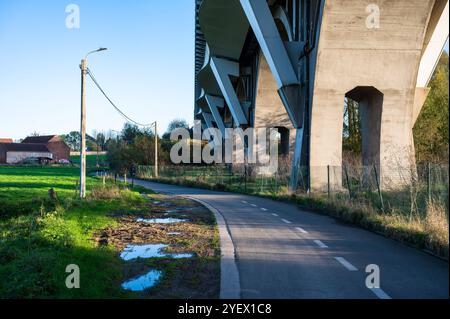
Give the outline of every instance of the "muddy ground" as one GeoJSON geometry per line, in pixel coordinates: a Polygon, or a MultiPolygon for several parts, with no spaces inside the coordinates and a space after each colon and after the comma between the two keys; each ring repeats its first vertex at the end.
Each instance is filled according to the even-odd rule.
{"type": "Polygon", "coordinates": [[[170,245],[165,252],[170,253],[194,253],[194,258],[176,259],[166,257],[160,258],[137,259],[124,262],[124,281],[144,274],[153,269],[163,271],[163,276],[157,285],[142,292],[136,293],[131,293],[131,297],[170,298],[204,298],[209,299],[218,298],[220,286],[220,251],[218,231],[214,215],[204,207],[193,201],[182,198],[158,194],[142,194],[144,200],[141,205],[133,207],[125,211],[115,211],[110,214],[118,220],[118,225],[103,230],[95,234],[93,239],[100,245],[109,245],[113,247],[120,253],[129,244],[166,244],[170,245]],[[169,224],[152,224],[135,221],[139,218],[147,219],[160,218],[174,218],[188,220],[184,222],[169,224]],[[180,233],[175,235],[170,233],[180,233]]]}

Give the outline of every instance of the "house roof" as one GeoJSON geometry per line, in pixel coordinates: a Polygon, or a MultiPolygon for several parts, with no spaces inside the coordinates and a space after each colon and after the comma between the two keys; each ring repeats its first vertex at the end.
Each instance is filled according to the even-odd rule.
{"type": "Polygon", "coordinates": [[[47,136],[30,136],[25,138],[22,142],[22,143],[41,144],[45,144],[49,142],[56,137],[59,138],[57,135],[49,135],[47,136]]]}
{"type": "Polygon", "coordinates": [[[9,138],[0,138],[0,143],[13,143],[13,139],[9,138]]]}
{"type": "Polygon", "coordinates": [[[51,153],[45,144],[18,143],[0,143],[0,148],[4,149],[7,152],[27,152],[46,153],[51,153]]]}

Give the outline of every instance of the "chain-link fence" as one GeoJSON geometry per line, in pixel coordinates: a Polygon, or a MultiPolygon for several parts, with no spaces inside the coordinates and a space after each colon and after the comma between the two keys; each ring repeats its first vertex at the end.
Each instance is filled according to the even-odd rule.
{"type": "MultiPolygon", "coordinates": [[[[272,174],[258,174],[258,168],[250,165],[232,166],[222,165],[200,166],[186,166],[181,165],[177,166],[159,167],[157,176],[161,179],[169,179],[179,183],[203,186],[208,186],[215,189],[226,190],[245,193],[256,194],[276,194],[287,190],[288,187],[289,177],[285,174],[276,173],[272,174]]],[[[136,177],[150,179],[155,178],[154,166],[138,166],[136,173],[136,177]]]]}
{"type": "MultiPolygon", "coordinates": [[[[449,201],[448,190],[449,180],[449,166],[429,164],[427,165],[420,165],[414,168],[399,168],[372,166],[357,167],[351,166],[327,167],[327,172],[322,172],[322,175],[326,175],[326,182],[322,183],[326,186],[326,191],[329,197],[335,199],[347,196],[349,200],[358,202],[371,204],[383,212],[391,212],[397,210],[411,215],[418,214],[423,214],[426,210],[426,204],[433,201],[438,202],[445,206],[448,213],[449,201]]],[[[317,170],[325,171],[324,168],[319,168],[317,170]]],[[[314,169],[311,169],[311,174],[314,175],[314,169]]],[[[319,174],[321,173],[316,173],[316,181],[319,174]]]]}
{"type": "MultiPolygon", "coordinates": [[[[297,193],[311,193],[322,194],[333,200],[338,200],[342,199],[369,204],[384,212],[398,210],[412,214],[424,212],[428,201],[438,201],[444,205],[448,212],[449,202],[448,198],[449,172],[448,166],[429,164],[410,169],[373,166],[345,166],[303,167],[299,168],[297,193]]],[[[158,171],[158,179],[186,185],[207,187],[219,190],[224,190],[252,194],[276,195],[288,193],[290,182],[290,172],[287,166],[280,166],[277,172],[270,174],[262,174],[260,167],[252,165],[189,165],[161,166],[158,171]]],[[[139,178],[151,179],[155,178],[154,166],[137,166],[135,176],[139,178]]]]}

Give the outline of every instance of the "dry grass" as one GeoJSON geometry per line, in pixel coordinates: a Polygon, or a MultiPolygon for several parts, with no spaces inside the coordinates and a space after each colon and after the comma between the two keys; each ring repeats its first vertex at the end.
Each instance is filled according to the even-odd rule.
{"type": "Polygon", "coordinates": [[[424,226],[425,230],[428,235],[427,245],[430,250],[434,251],[440,249],[440,255],[445,256],[448,260],[449,254],[449,223],[445,208],[440,202],[430,201],[427,206],[427,213],[424,226]]]}
{"type": "Polygon", "coordinates": [[[113,185],[111,186],[99,186],[92,188],[91,192],[89,196],[90,199],[99,200],[107,200],[116,199],[121,197],[121,191],[119,187],[113,185]]]}
{"type": "Polygon", "coordinates": [[[385,213],[380,212],[371,206],[360,202],[355,202],[343,199],[339,199],[333,198],[329,200],[321,196],[312,195],[308,196],[304,195],[297,195],[286,199],[296,202],[301,207],[335,217],[343,221],[358,225],[364,228],[384,234],[386,236],[404,243],[407,243],[419,248],[428,250],[432,253],[448,260],[449,256],[449,224],[445,206],[441,203],[436,201],[427,204],[427,209],[426,216],[416,215],[412,217],[401,212],[393,210],[385,213]]]}
{"type": "MultiPolygon", "coordinates": [[[[333,191],[329,199],[326,193],[306,193],[299,191],[295,194],[290,194],[286,186],[279,187],[277,192],[264,192],[248,187],[247,192],[257,196],[296,203],[302,208],[332,216],[346,222],[351,223],[421,249],[425,249],[445,259],[449,258],[449,246],[448,199],[445,190],[449,186],[445,184],[446,170],[440,167],[434,167],[432,173],[433,197],[435,201],[430,204],[428,202],[427,186],[423,179],[427,172],[422,169],[419,174],[412,174],[410,170],[393,167],[388,171],[392,177],[400,182],[399,186],[387,189],[382,192],[384,205],[382,210],[380,197],[378,196],[373,169],[362,168],[351,162],[347,169],[351,192],[333,191]]],[[[177,177],[159,177],[161,182],[208,189],[245,193],[243,186],[236,183],[224,184],[190,179],[185,176],[177,177]]]]}

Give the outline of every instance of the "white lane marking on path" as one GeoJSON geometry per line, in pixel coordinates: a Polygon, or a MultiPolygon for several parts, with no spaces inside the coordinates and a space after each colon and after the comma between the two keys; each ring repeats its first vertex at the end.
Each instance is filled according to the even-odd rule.
{"type": "Polygon", "coordinates": [[[281,219],[284,223],[289,224],[291,224],[291,222],[285,219],[281,219]]]}
{"type": "Polygon", "coordinates": [[[334,257],[335,259],[349,271],[358,271],[358,269],[345,259],[346,258],[340,257],[334,257]]]}
{"type": "Polygon", "coordinates": [[[391,297],[380,288],[368,288],[380,299],[392,299],[391,297]]]}
{"type": "Polygon", "coordinates": [[[278,217],[278,214],[274,213],[270,214],[276,217],[278,217]]]}
{"type": "Polygon", "coordinates": [[[262,211],[267,211],[267,209],[265,208],[261,208],[262,211]]]}
{"type": "Polygon", "coordinates": [[[322,242],[323,241],[318,240],[314,240],[315,243],[321,248],[327,248],[329,247],[322,242]]]}
{"type": "Polygon", "coordinates": [[[297,230],[302,233],[305,234],[309,233],[308,232],[302,228],[300,227],[296,227],[296,231],[297,230]]]}
{"type": "Polygon", "coordinates": [[[246,201],[240,201],[244,204],[248,204],[248,202],[246,201]]]}
{"type": "Polygon", "coordinates": [[[249,204],[254,207],[258,207],[258,206],[254,204],[249,204]]]}

